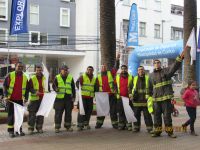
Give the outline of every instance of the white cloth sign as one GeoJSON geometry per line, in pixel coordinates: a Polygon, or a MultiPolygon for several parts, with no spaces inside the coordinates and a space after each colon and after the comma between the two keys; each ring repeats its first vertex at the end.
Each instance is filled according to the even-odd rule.
{"type": "Polygon", "coordinates": [[[48,87],[49,77],[49,73],[45,65],[42,63],[43,65],[43,73],[46,80],[45,81],[45,92],[48,92],[48,87]]]}
{"type": "Polygon", "coordinates": [[[134,113],[132,109],[129,104],[129,98],[121,96],[123,97],[121,97],[122,99],[123,105],[126,118],[128,123],[136,122],[137,121],[134,115],[134,113]]]}
{"type": "Polygon", "coordinates": [[[109,115],[110,109],[109,98],[109,94],[106,92],[95,92],[96,104],[97,117],[98,116],[105,116],[109,115]]]}
{"type": "Polygon", "coordinates": [[[78,91],[79,95],[79,111],[81,115],[85,115],[85,112],[82,99],[81,90],[81,86],[79,82],[79,93],[78,91]]]}
{"type": "Polygon", "coordinates": [[[18,104],[14,103],[13,102],[14,106],[14,115],[15,119],[14,124],[14,131],[20,133],[20,129],[22,125],[25,111],[26,110],[25,107],[22,106],[18,104]]]}
{"type": "Polygon", "coordinates": [[[52,93],[44,93],[44,95],[40,106],[38,111],[36,115],[39,116],[39,115],[43,116],[48,117],[48,116],[50,112],[53,107],[54,102],[56,97],[56,93],[54,92],[50,92],[52,93]]]}
{"type": "Polygon", "coordinates": [[[193,64],[193,60],[196,60],[196,50],[197,52],[196,40],[195,29],[194,26],[191,32],[186,45],[190,47],[191,47],[190,53],[191,59],[191,64],[190,62],[191,66],[193,64]]]}

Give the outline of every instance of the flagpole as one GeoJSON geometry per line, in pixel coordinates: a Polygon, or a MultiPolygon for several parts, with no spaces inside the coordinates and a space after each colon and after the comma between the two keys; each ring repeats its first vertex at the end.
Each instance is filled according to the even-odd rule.
{"type": "Polygon", "coordinates": [[[10,53],[10,49],[9,38],[9,34],[8,34],[7,47],[8,51],[7,58],[7,75],[9,72],[9,61],[10,53]]]}

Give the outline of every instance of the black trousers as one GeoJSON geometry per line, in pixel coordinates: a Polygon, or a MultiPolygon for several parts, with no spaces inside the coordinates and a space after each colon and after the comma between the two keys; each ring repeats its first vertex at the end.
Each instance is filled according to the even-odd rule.
{"type": "MultiPolygon", "coordinates": [[[[7,102],[7,109],[8,113],[7,122],[8,127],[7,130],[9,132],[14,132],[14,104],[10,102],[7,102]]],[[[23,106],[23,100],[17,100],[13,101],[13,102],[23,106]]],[[[21,130],[22,132],[22,127],[21,130]]]]}
{"type": "Polygon", "coordinates": [[[185,126],[191,125],[190,126],[191,133],[192,132],[194,132],[194,125],[196,118],[196,108],[191,107],[187,107],[186,105],[186,109],[188,114],[190,118],[190,119],[183,124],[185,126]]]}
{"type": "Polygon", "coordinates": [[[36,116],[37,111],[38,112],[41,102],[41,100],[38,100],[34,101],[30,101],[29,105],[28,106],[29,115],[28,120],[28,130],[32,130],[33,131],[35,127],[36,129],[37,130],[41,130],[43,126],[44,120],[44,116],[36,116]]]}
{"type": "MultiPolygon", "coordinates": [[[[114,126],[118,125],[117,110],[117,100],[115,96],[116,95],[109,95],[110,112],[110,117],[112,125],[114,126]]],[[[101,117],[97,117],[97,120],[96,125],[101,126],[102,126],[105,118],[105,116],[99,116],[101,117]]]]}
{"type": "Polygon", "coordinates": [[[139,130],[141,125],[141,114],[143,111],[144,119],[146,126],[147,130],[152,130],[153,128],[153,123],[151,114],[148,112],[148,108],[147,107],[139,106],[140,107],[136,106],[135,106],[133,110],[134,110],[134,113],[137,120],[137,122],[134,122],[134,128],[139,130]]]}
{"type": "Polygon", "coordinates": [[[162,130],[163,130],[162,127],[162,114],[163,116],[165,126],[165,130],[168,134],[172,134],[173,133],[172,120],[171,113],[172,115],[173,109],[173,104],[172,106],[171,101],[170,99],[168,100],[156,102],[154,102],[154,123],[155,133],[160,134],[161,134],[162,130]]]}
{"type": "Polygon", "coordinates": [[[78,120],[77,118],[78,125],[76,126],[83,128],[85,126],[89,125],[90,118],[93,110],[93,98],[82,98],[84,110],[85,110],[85,115],[81,115],[80,112],[80,110],[78,114],[78,120]]]}
{"type": "MultiPolygon", "coordinates": [[[[125,115],[123,104],[122,99],[118,99],[117,102],[118,117],[118,127],[123,128],[128,127],[132,127],[132,123],[128,123],[125,115]]],[[[132,109],[133,109],[133,106],[131,102],[129,103],[132,109]]]]}
{"type": "Polygon", "coordinates": [[[71,127],[72,117],[72,108],[73,106],[72,99],[71,95],[65,94],[64,98],[62,99],[56,99],[54,103],[55,115],[54,114],[55,129],[60,129],[61,127],[62,117],[64,112],[65,112],[64,121],[64,126],[65,128],[69,128],[71,127]]]}

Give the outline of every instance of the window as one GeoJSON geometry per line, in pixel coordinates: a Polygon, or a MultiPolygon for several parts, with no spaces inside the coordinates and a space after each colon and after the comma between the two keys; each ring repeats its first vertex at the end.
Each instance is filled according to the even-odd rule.
{"type": "Polygon", "coordinates": [[[154,8],[155,6],[154,10],[160,12],[161,10],[161,1],[155,0],[155,3],[154,8]]]}
{"type": "Polygon", "coordinates": [[[6,45],[7,44],[7,40],[8,30],[6,29],[1,29],[0,27],[0,45],[6,45]]]}
{"type": "Polygon", "coordinates": [[[70,9],[66,8],[60,8],[60,26],[65,27],[70,27],[70,9]]]}
{"type": "Polygon", "coordinates": [[[146,4],[147,2],[147,0],[140,0],[139,3],[140,8],[147,8],[146,4]]]}
{"type": "Polygon", "coordinates": [[[47,33],[40,33],[40,44],[47,44],[48,38],[47,33]]]}
{"type": "Polygon", "coordinates": [[[8,18],[8,0],[0,0],[0,20],[2,20],[6,21],[8,18]]]}
{"type": "Polygon", "coordinates": [[[63,45],[68,45],[68,37],[66,36],[60,36],[60,44],[63,45]]]}
{"type": "Polygon", "coordinates": [[[30,40],[29,44],[32,45],[39,45],[40,43],[40,32],[35,31],[37,32],[33,31],[31,31],[30,33],[29,42],[30,40]]]}
{"type": "Polygon", "coordinates": [[[147,59],[146,61],[146,65],[152,65],[153,64],[153,60],[151,59],[147,59]]]}
{"type": "Polygon", "coordinates": [[[123,19],[123,30],[125,42],[127,40],[127,36],[129,23],[129,20],[127,20],[123,19]]]}
{"type": "Polygon", "coordinates": [[[31,4],[30,7],[30,24],[33,25],[39,25],[39,5],[33,4],[31,4]]]}
{"type": "Polygon", "coordinates": [[[123,4],[129,6],[130,6],[130,0],[123,0],[123,4]]]}
{"type": "Polygon", "coordinates": [[[154,27],[154,37],[156,38],[160,38],[160,25],[159,24],[155,24],[154,27]]]}
{"type": "Polygon", "coordinates": [[[183,29],[182,28],[172,27],[171,28],[171,38],[172,40],[176,40],[183,39],[183,29]]]}
{"type": "Polygon", "coordinates": [[[144,36],[142,37],[146,36],[146,23],[144,22],[140,22],[139,31],[140,36],[144,36]]]}
{"type": "Polygon", "coordinates": [[[171,6],[171,14],[180,15],[182,16],[184,13],[183,14],[184,11],[182,6],[172,5],[171,6]]]}

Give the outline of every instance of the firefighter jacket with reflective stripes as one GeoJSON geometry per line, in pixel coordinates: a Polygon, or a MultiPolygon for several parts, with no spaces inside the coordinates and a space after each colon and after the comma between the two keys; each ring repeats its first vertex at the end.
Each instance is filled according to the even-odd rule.
{"type": "Polygon", "coordinates": [[[63,79],[61,75],[60,74],[56,76],[57,82],[58,83],[57,88],[58,88],[57,90],[57,94],[56,98],[61,99],[63,99],[65,95],[65,94],[72,95],[72,85],[71,87],[73,79],[72,75],[68,74],[65,81],[63,79]]]}
{"type": "Polygon", "coordinates": [[[138,106],[147,106],[147,102],[148,98],[152,95],[152,86],[148,75],[144,75],[143,77],[135,76],[133,80],[133,88],[132,92],[133,96],[133,105],[137,107],[138,106]]]}
{"type": "Polygon", "coordinates": [[[153,72],[150,77],[151,77],[151,81],[153,86],[153,101],[163,101],[168,100],[173,98],[173,93],[172,82],[171,77],[174,76],[175,73],[181,66],[182,59],[179,57],[177,57],[174,63],[170,66],[166,68],[155,70],[153,72]]]}
{"type": "Polygon", "coordinates": [[[116,78],[117,88],[117,99],[120,99],[120,96],[126,96],[121,94],[121,90],[125,90],[123,88],[127,89],[126,94],[127,92],[127,96],[128,98],[130,93],[131,94],[132,93],[133,79],[132,75],[131,75],[127,73],[127,75],[126,76],[122,76],[122,74],[117,74],[116,78]],[[122,87],[121,85],[123,84],[120,82],[122,77],[123,78],[125,79],[128,78],[128,83],[127,81],[128,85],[127,83],[126,87],[122,87]]]}
{"type": "Polygon", "coordinates": [[[90,79],[86,73],[85,72],[82,76],[83,78],[83,82],[81,88],[81,95],[83,96],[94,97],[95,88],[96,84],[96,77],[93,76],[91,80],[90,79]]]}
{"type": "Polygon", "coordinates": [[[39,90],[40,88],[39,86],[39,82],[37,76],[35,75],[34,74],[31,78],[32,84],[34,90],[33,91],[35,92],[30,92],[30,96],[29,94],[30,98],[29,96],[30,101],[31,101],[39,100],[40,98],[37,94],[36,96],[36,92],[38,92],[39,91],[39,92],[44,93],[45,91],[45,80],[46,80],[44,76],[42,76],[42,89],[44,90],[40,91],[39,90]]]}
{"type": "MultiPolygon", "coordinates": [[[[9,86],[7,91],[8,93],[8,97],[10,98],[13,92],[15,84],[15,82],[18,82],[14,79],[16,79],[16,72],[14,71],[9,74],[10,78],[10,81],[9,86]]],[[[27,87],[27,82],[28,80],[25,74],[23,72],[22,75],[22,88],[21,86],[22,90],[21,88],[22,95],[21,99],[23,99],[27,96],[25,96],[27,87]]]]}
{"type": "Polygon", "coordinates": [[[99,90],[101,92],[109,92],[114,93],[114,82],[113,77],[110,71],[106,71],[106,75],[105,75],[106,77],[107,75],[108,81],[107,85],[103,85],[104,81],[103,83],[102,76],[103,76],[102,73],[99,73],[98,76],[99,90]],[[107,89],[109,89],[105,91],[104,89],[106,89],[102,87],[104,86],[108,86],[107,89]]]}

